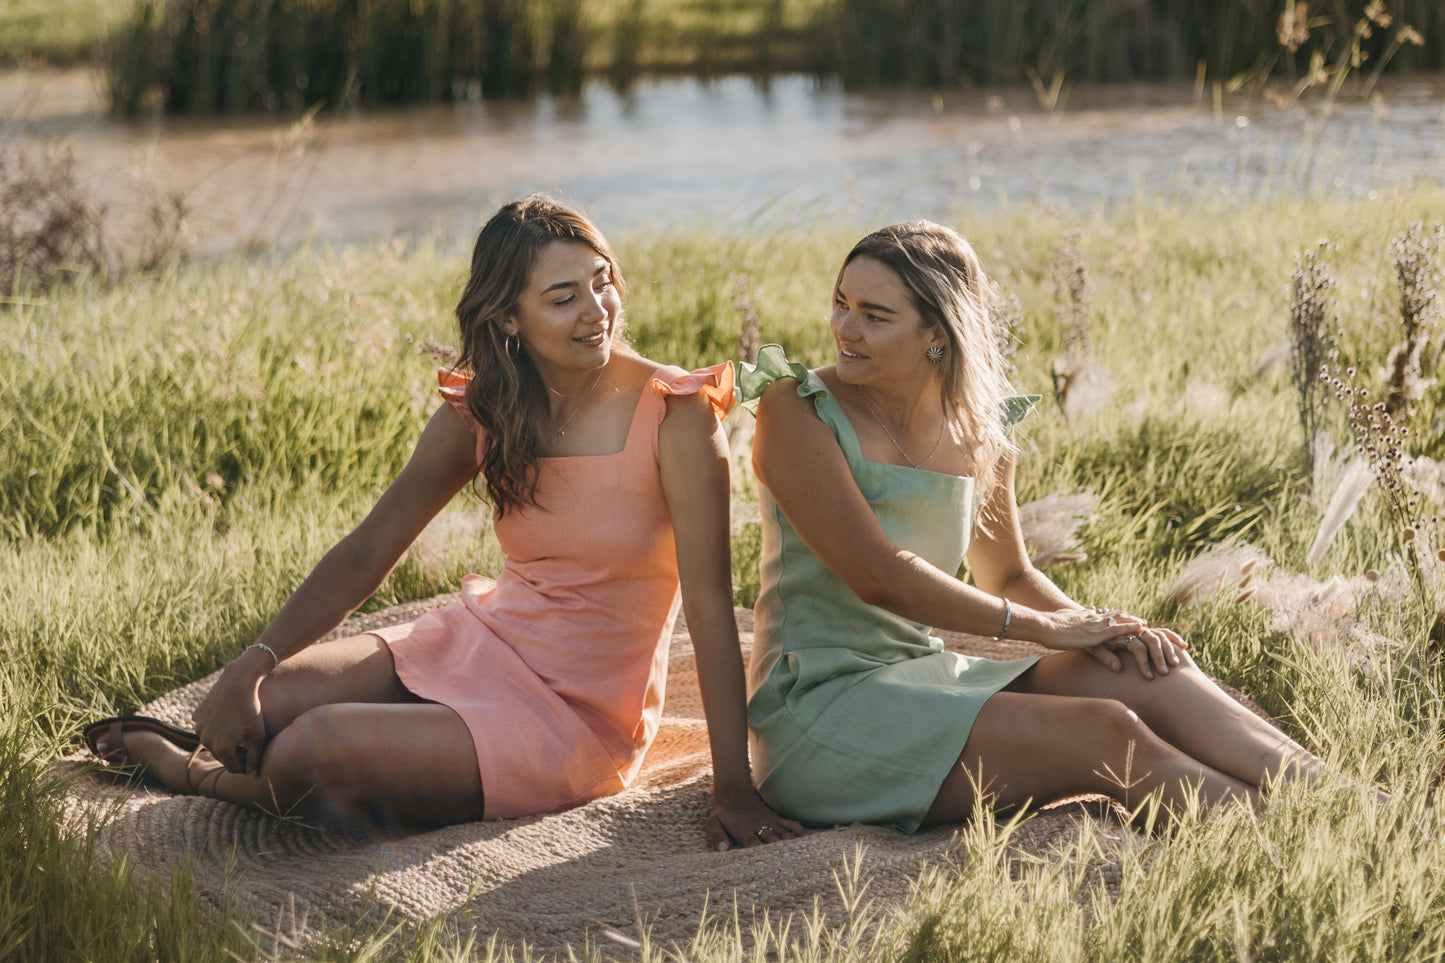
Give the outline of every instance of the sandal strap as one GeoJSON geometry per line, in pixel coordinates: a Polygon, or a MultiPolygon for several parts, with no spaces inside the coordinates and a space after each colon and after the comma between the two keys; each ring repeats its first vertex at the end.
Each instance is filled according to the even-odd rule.
{"type": "Polygon", "coordinates": [[[187,787],[192,795],[213,798],[217,798],[214,791],[221,774],[225,771],[224,766],[218,765],[214,768],[203,773],[197,781],[195,775],[196,769],[195,764],[200,754],[205,751],[203,746],[197,746],[189,755],[186,765],[186,777],[187,787]]]}

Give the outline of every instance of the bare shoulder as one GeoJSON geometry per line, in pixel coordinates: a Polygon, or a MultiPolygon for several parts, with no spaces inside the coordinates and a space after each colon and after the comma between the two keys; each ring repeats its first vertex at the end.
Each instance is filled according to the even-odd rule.
{"type": "MultiPolygon", "coordinates": [[[[799,394],[799,382],[796,378],[786,377],[777,379],[763,391],[758,403],[758,416],[760,420],[777,421],[807,418],[815,420],[815,406],[812,398],[799,394]]],[[[833,366],[813,370],[823,381],[830,392],[836,392],[837,388],[833,374],[833,366]]]]}
{"type": "Polygon", "coordinates": [[[630,350],[621,350],[615,349],[608,363],[608,378],[619,391],[641,390],[649,380],[658,367],[659,363],[637,354],[630,350]]]}

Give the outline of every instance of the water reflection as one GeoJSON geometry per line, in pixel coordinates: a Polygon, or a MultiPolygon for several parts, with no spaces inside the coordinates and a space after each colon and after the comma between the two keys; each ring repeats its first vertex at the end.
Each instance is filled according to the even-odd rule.
{"type": "Polygon", "coordinates": [[[193,208],[202,253],[247,244],[437,231],[469,238],[484,215],[509,196],[542,189],[582,205],[609,231],[654,224],[733,228],[755,222],[768,226],[832,217],[862,224],[908,216],[954,217],[964,210],[1022,203],[1065,204],[1082,209],[1145,192],[1155,196],[1221,194],[1251,198],[1298,192],[1342,192],[1363,196],[1387,186],[1441,176],[1445,144],[1445,77],[1409,78],[1383,86],[1377,103],[1339,105],[1333,112],[1282,110],[1261,100],[1227,99],[1219,112],[1188,88],[1161,85],[1070,90],[1063,110],[1042,111],[1030,90],[849,95],[798,76],[776,79],[764,90],[741,78],[640,84],[623,96],[598,83],[579,96],[514,103],[491,102],[323,117],[304,124],[270,119],[170,120],[118,125],[100,115],[93,82],[84,73],[0,76],[0,113],[25,117],[30,135],[69,139],[89,183],[123,217],[139,182],[183,192],[193,208]]]}

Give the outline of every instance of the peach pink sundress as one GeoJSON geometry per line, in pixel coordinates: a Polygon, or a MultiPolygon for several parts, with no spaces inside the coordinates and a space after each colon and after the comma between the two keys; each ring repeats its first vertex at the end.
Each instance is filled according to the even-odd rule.
{"type": "MultiPolygon", "coordinates": [[[[733,369],[728,362],[692,373],[665,365],[652,372],[637,404],[623,450],[610,455],[541,458],[537,508],[513,510],[493,521],[506,560],[496,582],[471,574],[462,581],[462,601],[405,624],[375,631],[390,647],[401,683],[418,696],[450,707],[465,721],[475,745],[488,818],[510,818],[568,808],[624,789],[636,774],[659,726],[664,696],[669,639],[681,601],[672,526],[660,479],[658,435],[668,396],[703,392],[721,418],[733,404],[733,369]]],[[[464,404],[465,375],[440,372],[441,392],[479,437],[482,430],[464,404]]]]}

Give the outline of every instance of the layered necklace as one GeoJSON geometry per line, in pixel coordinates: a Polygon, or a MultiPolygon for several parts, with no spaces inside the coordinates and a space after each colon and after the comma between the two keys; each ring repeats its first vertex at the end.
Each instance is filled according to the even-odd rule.
{"type": "Polygon", "coordinates": [[[565,436],[567,428],[586,404],[601,379],[604,369],[600,367],[592,382],[576,405],[560,425],[555,429],[557,438],[561,438],[565,436]]]}
{"type": "Polygon", "coordinates": [[[928,454],[922,460],[914,461],[889,430],[886,424],[873,407],[861,387],[855,384],[855,389],[860,399],[893,445],[912,468],[919,469],[930,460],[940,447],[946,425],[946,418],[940,425],[939,433],[934,445],[928,454]]]}

